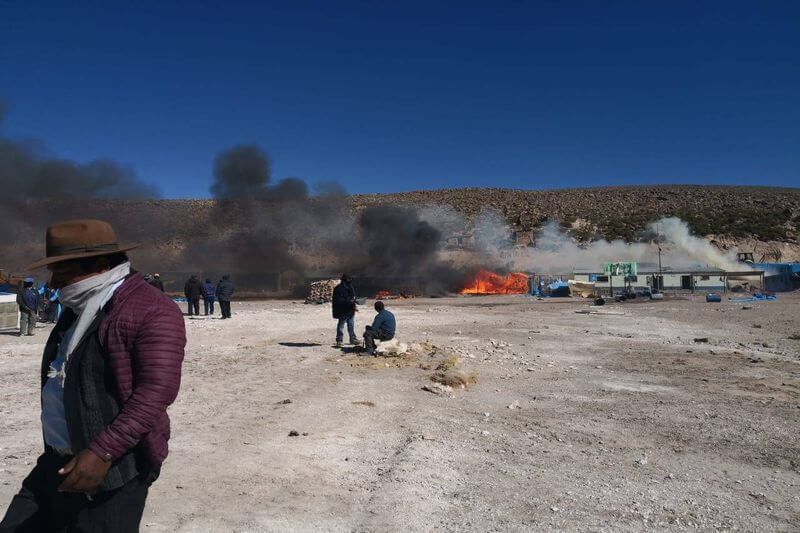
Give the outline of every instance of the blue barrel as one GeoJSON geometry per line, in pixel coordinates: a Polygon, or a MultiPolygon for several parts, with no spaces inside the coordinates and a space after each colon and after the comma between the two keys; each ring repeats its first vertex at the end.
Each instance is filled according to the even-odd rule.
{"type": "Polygon", "coordinates": [[[714,302],[718,303],[721,302],[721,297],[719,294],[715,294],[709,293],[710,294],[706,294],[706,302],[714,302]]]}

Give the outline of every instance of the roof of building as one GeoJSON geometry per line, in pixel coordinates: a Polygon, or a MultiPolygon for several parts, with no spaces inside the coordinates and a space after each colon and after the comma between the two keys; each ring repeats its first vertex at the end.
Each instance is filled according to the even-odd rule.
{"type": "MultiPolygon", "coordinates": [[[[765,273],[761,270],[744,270],[728,271],[721,269],[710,267],[698,267],[689,269],[679,269],[664,268],[660,271],[658,270],[638,270],[637,275],[717,275],[740,276],[759,276],[765,273]]],[[[572,274],[589,274],[606,275],[602,271],[587,269],[575,269],[572,274]]]]}

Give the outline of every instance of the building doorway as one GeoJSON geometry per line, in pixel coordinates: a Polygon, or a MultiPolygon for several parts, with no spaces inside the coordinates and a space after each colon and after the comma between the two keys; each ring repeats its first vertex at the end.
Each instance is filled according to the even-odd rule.
{"type": "Polygon", "coordinates": [[[686,290],[690,290],[693,288],[692,285],[692,276],[688,275],[683,275],[685,276],[681,276],[681,288],[686,290]]]}

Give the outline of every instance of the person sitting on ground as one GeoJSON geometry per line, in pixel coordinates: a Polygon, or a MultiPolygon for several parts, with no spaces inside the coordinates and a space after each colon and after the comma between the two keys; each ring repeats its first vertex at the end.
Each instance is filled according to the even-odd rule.
{"type": "Polygon", "coordinates": [[[371,326],[367,325],[363,336],[365,348],[368,354],[376,357],[376,347],[375,340],[384,341],[390,340],[394,337],[396,330],[396,320],[394,315],[386,309],[383,301],[377,300],[374,305],[377,314],[371,326]]]}

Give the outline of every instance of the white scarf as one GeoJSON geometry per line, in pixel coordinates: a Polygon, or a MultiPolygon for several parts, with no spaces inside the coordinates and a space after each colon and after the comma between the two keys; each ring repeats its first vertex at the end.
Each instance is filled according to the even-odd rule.
{"type": "Polygon", "coordinates": [[[106,301],[109,292],[114,285],[130,274],[130,262],[125,262],[105,272],[93,276],[62,288],[59,294],[59,299],[62,304],[72,310],[77,316],[75,329],[65,352],[65,361],[59,373],[62,379],[66,376],[66,367],[70,356],[95,318],[101,307],[106,301]]]}

